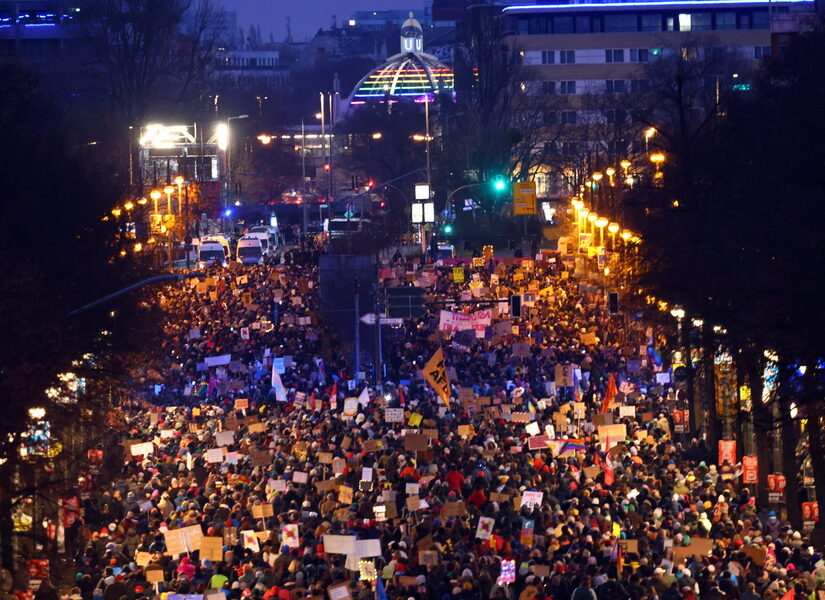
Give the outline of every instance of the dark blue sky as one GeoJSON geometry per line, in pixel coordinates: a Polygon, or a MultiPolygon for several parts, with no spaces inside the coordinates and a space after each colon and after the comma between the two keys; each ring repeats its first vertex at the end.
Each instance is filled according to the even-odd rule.
{"type": "Polygon", "coordinates": [[[290,16],[293,38],[297,41],[310,37],[320,28],[329,28],[332,22],[332,15],[337,15],[338,23],[341,23],[357,10],[404,9],[421,9],[424,5],[424,0],[222,0],[226,9],[236,11],[238,15],[238,24],[246,30],[250,24],[260,25],[263,40],[268,40],[271,32],[277,42],[283,40],[286,34],[285,17],[290,16]]]}

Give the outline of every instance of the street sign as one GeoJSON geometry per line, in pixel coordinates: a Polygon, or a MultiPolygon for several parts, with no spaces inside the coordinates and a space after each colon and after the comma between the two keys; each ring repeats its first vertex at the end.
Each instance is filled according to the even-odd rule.
{"type": "Polygon", "coordinates": [[[367,313],[360,317],[360,321],[365,324],[370,325],[374,325],[376,321],[376,314],[374,313],[367,313]]]}
{"type": "Polygon", "coordinates": [[[397,287],[386,289],[386,299],[387,313],[388,317],[395,319],[414,318],[423,316],[426,310],[423,296],[424,292],[423,288],[413,287],[397,287]]]}
{"type": "Polygon", "coordinates": [[[378,320],[375,313],[365,313],[360,319],[361,322],[368,325],[375,325],[377,319],[381,325],[403,325],[403,318],[394,318],[380,317],[378,320]]]}
{"type": "Polygon", "coordinates": [[[536,185],[534,181],[527,182],[516,182],[513,186],[513,215],[536,215],[536,185]]]}

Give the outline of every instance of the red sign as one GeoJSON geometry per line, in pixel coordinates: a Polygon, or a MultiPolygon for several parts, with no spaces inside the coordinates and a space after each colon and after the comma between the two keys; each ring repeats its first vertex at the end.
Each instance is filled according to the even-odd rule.
{"type": "Polygon", "coordinates": [[[802,506],[802,513],[803,521],[819,522],[819,509],[818,502],[803,502],[801,508],[802,506]]]}
{"type": "Polygon", "coordinates": [[[689,418],[689,410],[675,410],[672,412],[674,423],[674,433],[680,434],[683,433],[687,433],[690,431],[689,418]]]}
{"type": "Polygon", "coordinates": [[[723,466],[726,461],[728,465],[732,467],[736,464],[736,440],[720,440],[718,443],[718,465],[723,466]]]}
{"type": "Polygon", "coordinates": [[[742,484],[758,484],[758,460],[757,456],[743,456],[742,461],[742,484]]]}
{"type": "Polygon", "coordinates": [[[767,476],[768,492],[768,499],[770,504],[780,504],[785,502],[785,493],[786,479],[784,475],[780,474],[770,474],[767,476]]]}

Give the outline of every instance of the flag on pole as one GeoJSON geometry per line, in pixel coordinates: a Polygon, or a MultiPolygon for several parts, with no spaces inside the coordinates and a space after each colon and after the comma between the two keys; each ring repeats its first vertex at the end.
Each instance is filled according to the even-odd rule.
{"type": "Polygon", "coordinates": [[[609,379],[607,389],[605,393],[604,398],[601,409],[601,413],[606,413],[610,404],[613,400],[617,393],[617,389],[615,379],[615,374],[611,373],[609,379]]]}
{"type": "Polygon", "coordinates": [[[286,392],[279,374],[275,366],[275,362],[273,360],[272,373],[272,387],[275,391],[276,397],[277,402],[287,402],[287,397],[286,392]]]}
{"type": "Polygon", "coordinates": [[[404,387],[399,386],[399,391],[398,395],[399,399],[399,404],[401,407],[405,407],[406,402],[404,393],[403,388],[404,387]]]}
{"type": "Polygon", "coordinates": [[[380,576],[376,578],[376,588],[375,586],[376,594],[376,600],[389,600],[381,577],[380,576]]]}

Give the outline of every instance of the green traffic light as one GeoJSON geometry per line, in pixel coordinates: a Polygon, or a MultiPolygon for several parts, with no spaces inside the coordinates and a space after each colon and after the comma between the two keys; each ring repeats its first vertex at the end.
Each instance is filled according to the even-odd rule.
{"type": "Polygon", "coordinates": [[[498,192],[504,191],[506,188],[506,183],[503,177],[498,176],[494,181],[493,186],[494,190],[498,192]]]}
{"type": "Polygon", "coordinates": [[[444,224],[442,228],[443,233],[448,235],[452,233],[453,231],[453,226],[450,224],[444,224]]]}

